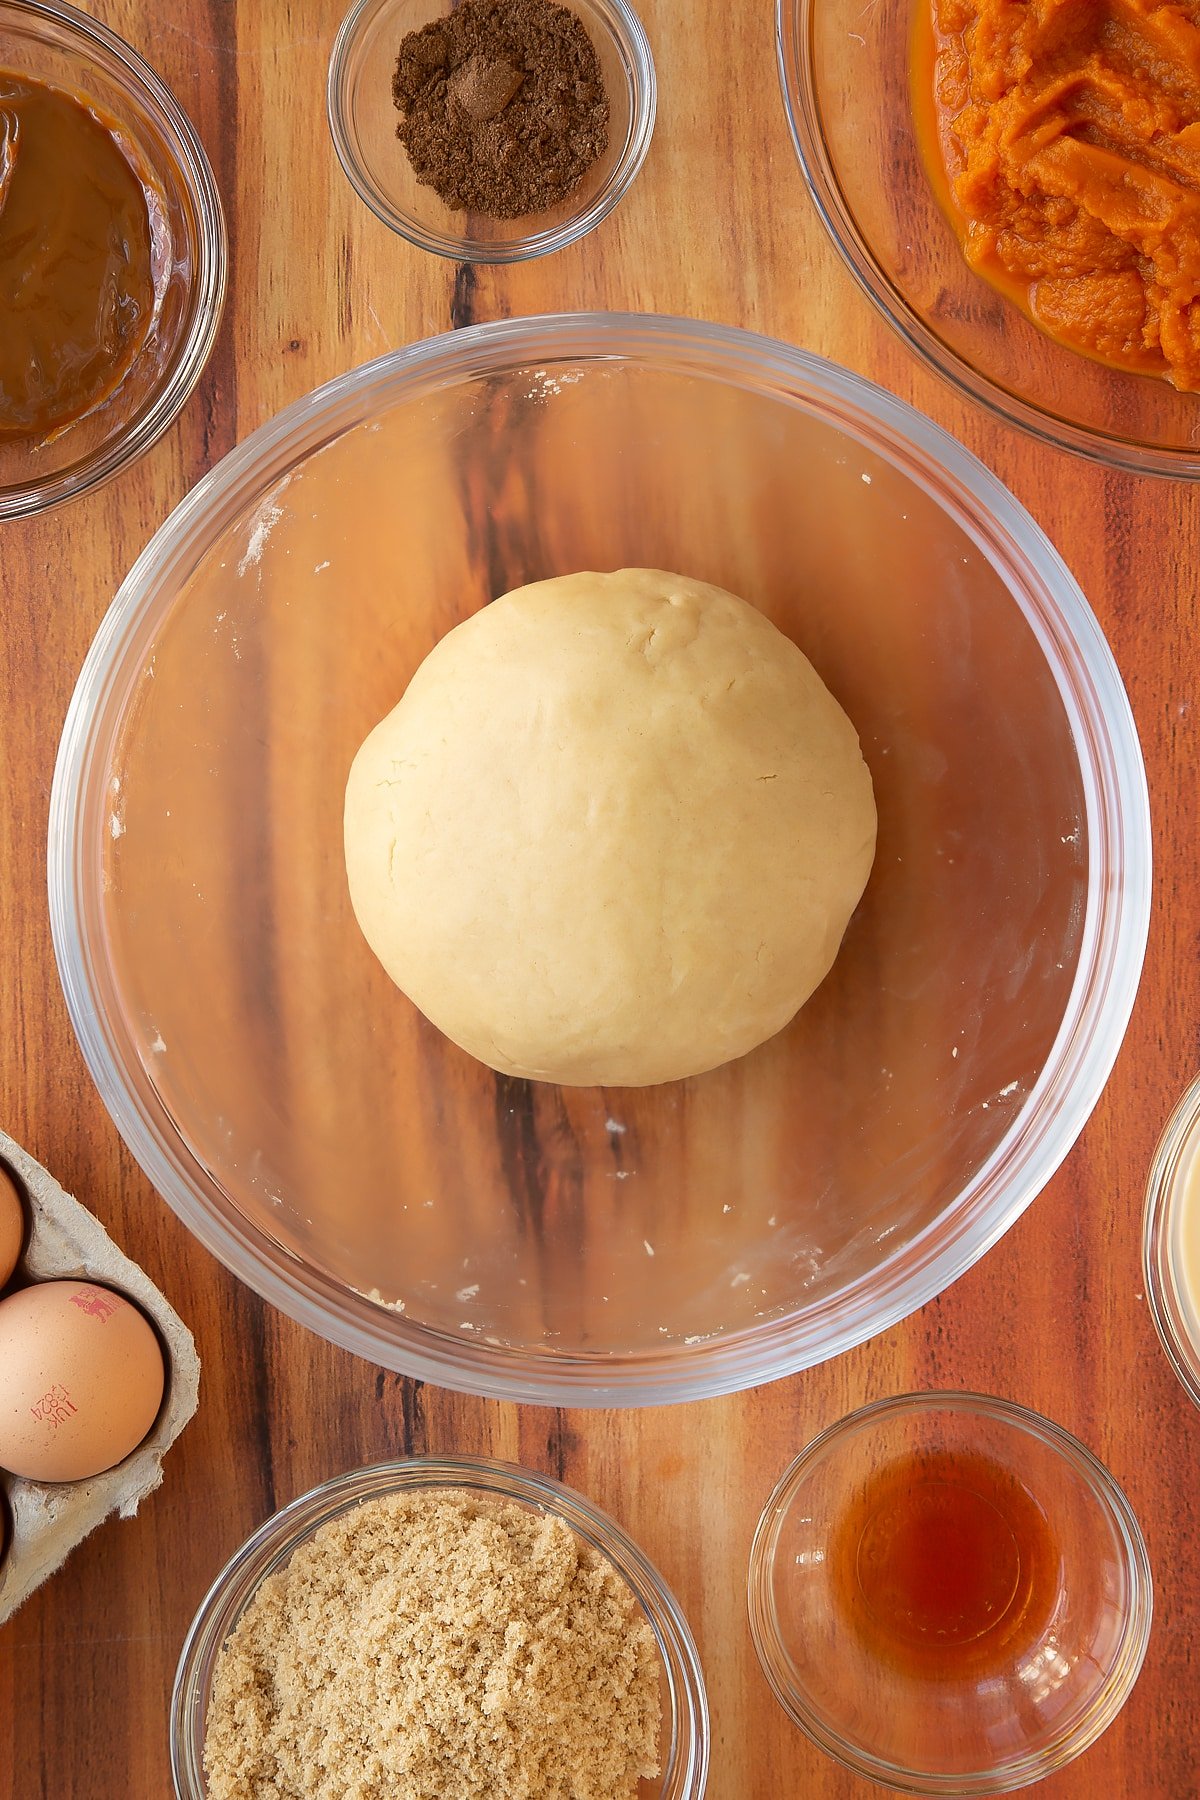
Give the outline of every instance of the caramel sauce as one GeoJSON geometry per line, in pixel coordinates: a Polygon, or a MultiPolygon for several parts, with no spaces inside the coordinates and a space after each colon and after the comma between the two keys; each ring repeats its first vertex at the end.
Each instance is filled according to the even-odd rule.
{"type": "Polygon", "coordinates": [[[0,436],[43,439],[95,409],[120,385],[144,343],[155,313],[155,218],[162,213],[161,199],[149,177],[137,168],[123,128],[83,100],[16,74],[0,71],[0,436]]]}
{"type": "Polygon", "coordinates": [[[981,1454],[933,1453],[896,1460],[873,1476],[835,1528],[830,1547],[830,1570],[838,1607],[860,1641],[890,1665],[931,1680],[996,1673],[1036,1642],[1051,1612],[1059,1585],[1060,1557],[1043,1510],[1011,1472],[981,1454]]]}

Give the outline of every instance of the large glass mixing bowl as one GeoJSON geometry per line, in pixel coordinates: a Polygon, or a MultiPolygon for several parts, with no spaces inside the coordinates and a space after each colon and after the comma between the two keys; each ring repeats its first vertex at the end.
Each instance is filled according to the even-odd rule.
{"type": "Polygon", "coordinates": [[[429,341],[352,372],[289,409],[226,458],[177,509],[132,569],[90,649],[65,725],[52,797],[49,883],[56,948],[71,1015],[105,1102],[146,1174],[203,1243],[277,1306],[339,1343],[393,1369],[493,1396],[573,1404],[649,1403],[735,1390],[830,1357],[908,1314],[976,1261],[1041,1189],[1073,1143],[1106,1079],[1131,1008],[1148,926],[1148,800],[1135,730],[1113,658],[1077,586],[1031,518],[981,465],[926,419],[857,377],[783,345],[730,329],[659,318],[587,315],[504,321],[429,341]],[[442,634],[502,590],[556,572],[661,565],[744,594],[801,644],[857,725],[875,783],[881,828],[875,870],[832,973],[789,1028],[747,1058],[690,1082],[639,1090],[570,1090],[498,1077],[442,1038],[391,984],[359,935],[346,892],[340,831],[344,783],[353,752],[442,634]]]}

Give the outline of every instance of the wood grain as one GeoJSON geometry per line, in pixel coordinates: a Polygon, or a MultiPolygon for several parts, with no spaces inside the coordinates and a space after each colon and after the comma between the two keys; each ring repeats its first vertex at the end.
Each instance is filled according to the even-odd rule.
{"type": "Polygon", "coordinates": [[[861,1800],[877,1790],[835,1768],[786,1722],[758,1672],[745,1622],[744,1575],[754,1520],[779,1471],[809,1436],[863,1399],[915,1386],[957,1384],[1010,1396],[1054,1416],[1102,1455],[1126,1487],[1145,1529],[1159,1584],[1155,1629],[1143,1678],[1120,1720],[1087,1757],[1044,1786],[1052,1800],[1078,1800],[1100,1791],[1139,1800],[1180,1800],[1200,1790],[1200,1721],[1193,1703],[1200,1618],[1199,1421],[1160,1355],[1141,1290],[1139,1230],[1144,1177],[1159,1128],[1200,1058],[1200,890],[1194,876],[1196,645],[1200,496],[1191,487],[1111,475],[1031,443],[971,412],[914,362],[851,286],[805,197],[777,96],[770,5],[642,0],[660,76],[660,121],[647,165],[627,200],[592,237],[551,259],[516,269],[459,271],[398,241],[356,201],[337,168],[324,121],[324,72],[341,8],[328,0],[103,0],[93,9],[147,55],[191,113],[213,160],[231,223],[231,298],[213,362],[179,424],[140,464],[91,498],[41,520],[5,525],[0,543],[0,869],[0,1120],[97,1213],[194,1326],[205,1367],[201,1412],[168,1460],[165,1485],[135,1521],[105,1527],[0,1634],[0,1794],[11,1800],[153,1800],[169,1795],[165,1718],[172,1673],[188,1620],[218,1566],[267,1512],[327,1475],[379,1456],[421,1449],[500,1454],[568,1479],[618,1516],[668,1577],[692,1622],[706,1669],[713,1720],[712,1800],[757,1800],[787,1794],[861,1800]],[[70,1030],[54,967],[44,893],[47,802],[56,743],[76,673],[110,597],[143,542],[211,462],[291,399],[378,352],[468,320],[591,306],[666,311],[748,325],[834,357],[916,402],[986,458],[1052,535],[1096,608],[1126,677],[1149,768],[1156,837],[1156,902],[1142,993],[1116,1071],[1081,1141],[1042,1198],[984,1261],[917,1317],[820,1370],[733,1399],[646,1413],[570,1413],[485,1403],[405,1382],[333,1349],[267,1308],[197,1248],[130,1161],[93,1090],[70,1030]]]}

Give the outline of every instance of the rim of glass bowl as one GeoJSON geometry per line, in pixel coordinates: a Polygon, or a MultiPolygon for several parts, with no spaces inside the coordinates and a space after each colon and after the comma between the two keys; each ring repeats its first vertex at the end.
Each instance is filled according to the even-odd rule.
{"type": "Polygon", "coordinates": [[[1111,652],[1075,580],[1037,524],[984,465],[929,419],[862,378],[793,347],[734,328],[654,315],[581,314],[502,320],[426,340],[350,372],[289,407],[226,456],[183,500],[140,555],[98,628],[68,709],[54,775],[49,818],[49,909],[59,971],[75,1032],[107,1110],[148,1178],[201,1243],[271,1303],[340,1346],[408,1375],[486,1396],[545,1404],[644,1405],[730,1393],[826,1360],[884,1330],[943,1290],[997,1241],[1054,1174],[1094,1106],[1117,1054],[1136,992],[1149,923],[1151,842],[1148,796],[1135,723],[1111,652]],[[1088,830],[1090,868],[1079,964],[1065,1014],[1041,1075],[1005,1136],[950,1210],[849,1287],[814,1307],[697,1345],[676,1345],[644,1354],[558,1355],[530,1346],[483,1345],[431,1330],[363,1298],[283,1251],[241,1216],[186,1146],[143,1076],[139,1087],[124,1072],[140,1068],[135,1050],[113,1030],[119,1011],[100,943],[85,922],[98,917],[107,761],[116,721],[164,612],[212,539],[305,454],[387,405],[509,369],[583,360],[625,361],[739,386],[815,413],[897,467],[938,503],[1006,578],[1057,679],[1079,756],[1088,830]]]}
{"type": "Polygon", "coordinates": [[[140,458],[174,422],[196,385],[211,352],[223,313],[228,257],[227,231],[218,190],[207,155],[192,123],[169,89],[138,52],[100,21],[61,0],[0,0],[0,23],[6,15],[46,20],[58,41],[71,48],[72,39],[117,82],[135,90],[174,156],[195,210],[197,235],[190,319],[166,383],[127,431],[57,474],[23,486],[0,489],[0,520],[26,516],[88,493],[140,458]]]}
{"type": "Polygon", "coordinates": [[[575,1533],[607,1559],[627,1583],[653,1627],[667,1683],[671,1741],[661,1787],[662,1800],[701,1800],[706,1784],[710,1750],[709,1716],[703,1674],[693,1636],[678,1603],[655,1566],[612,1517],[573,1488],[517,1465],[475,1457],[416,1457],[365,1466],[320,1484],[268,1518],[233,1555],[211,1585],[192,1622],[177,1665],[170,1707],[170,1757],[177,1800],[205,1800],[203,1771],[204,1704],[217,1654],[258,1585],[288,1559],[299,1542],[322,1524],[370,1498],[403,1491],[447,1488],[468,1489],[516,1499],[563,1519],[575,1533]]]}
{"type": "Polygon", "coordinates": [[[1090,1747],[1115,1720],[1136,1683],[1148,1646],[1153,1614],[1153,1579],[1147,1548],[1133,1508],[1112,1474],[1086,1446],[1057,1423],[1015,1402],[963,1390],[939,1390],[888,1397],[853,1410],[817,1435],[789,1465],[774,1488],[760,1516],[751,1547],[747,1585],[749,1624],[761,1667],[777,1700],[794,1723],[824,1752],[850,1770],[903,1792],[927,1795],[980,1795],[1010,1792],[1051,1775],[1090,1747]],[[839,1441],[890,1416],[945,1412],[984,1417],[1032,1436],[1064,1458],[1098,1502],[1113,1525],[1125,1555],[1130,1591],[1117,1659],[1099,1702],[1075,1730],[1063,1733],[1044,1751],[1015,1758],[1006,1768],[943,1776],[924,1774],[875,1756],[844,1739],[787,1681],[789,1657],[774,1608],[771,1580],[780,1533],[796,1491],[810,1469],[839,1441]]]}
{"type": "Polygon", "coordinates": [[[1174,1258],[1176,1218],[1188,1167],[1200,1150],[1200,1075],[1193,1080],[1175,1106],[1157,1144],[1149,1170],[1144,1208],[1142,1256],[1147,1298],[1159,1337],[1176,1375],[1194,1404],[1200,1407],[1200,1345],[1188,1324],[1190,1312],[1182,1293],[1174,1258]]]}
{"type": "Polygon", "coordinates": [[[1073,423],[1068,419],[1017,397],[974,369],[934,333],[883,270],[858,226],[827,153],[820,108],[811,80],[810,34],[822,0],[776,0],[776,53],[784,108],[804,181],[833,245],[865,295],[919,359],[957,390],[992,415],[1050,445],[1074,452],[1113,469],[1185,479],[1200,478],[1200,451],[1167,450],[1073,423]]]}
{"type": "Polygon", "coordinates": [[[329,59],[326,96],[328,125],[340,165],[357,196],[384,224],[417,247],[453,260],[510,265],[565,248],[587,234],[615,208],[633,183],[648,153],[656,119],[657,83],[652,51],[642,23],[626,0],[588,0],[589,9],[601,17],[618,45],[630,96],[630,122],[624,146],[605,183],[587,207],[551,228],[501,243],[438,231],[391,205],[368,174],[358,153],[346,102],[349,62],[360,36],[392,0],[358,0],[342,21],[329,59]]]}

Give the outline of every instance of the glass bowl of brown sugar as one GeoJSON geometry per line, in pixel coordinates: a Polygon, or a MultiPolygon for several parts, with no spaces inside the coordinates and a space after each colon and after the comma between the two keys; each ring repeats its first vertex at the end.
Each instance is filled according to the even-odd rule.
{"type": "Polygon", "coordinates": [[[202,145],[177,101],[140,56],[102,23],[57,0],[0,0],[0,167],[7,169],[0,223],[0,520],[29,515],[89,492],[138,458],[175,420],[203,370],[219,327],[226,281],[226,233],[216,184],[202,145]]]}
{"type": "Polygon", "coordinates": [[[481,1458],[428,1456],[371,1465],[334,1478],[274,1514],[236,1551],[201,1603],[180,1656],[171,1703],[170,1750],[177,1800],[222,1800],[230,1794],[276,1790],[274,1776],[286,1772],[289,1792],[372,1791],[443,1794],[452,1773],[455,1794],[609,1792],[614,1800],[702,1800],[707,1781],[710,1731],[703,1675],[688,1623],[658,1571],[615,1521],[573,1489],[526,1468],[481,1458]]]}
{"type": "Polygon", "coordinates": [[[854,1772],[906,1793],[953,1796],[1007,1793],[1050,1776],[1087,1749],[1116,1718],[1135,1684],[1146,1652],[1152,1616],[1152,1578],[1145,1544],[1128,1499],[1092,1453],[1056,1424],[1012,1402],[945,1390],[884,1399],[848,1415],[812,1441],[785,1472],[763,1511],[751,1551],[748,1597],[752,1634],[767,1680],[789,1716],[820,1748],[854,1772]]]}
{"type": "Polygon", "coordinates": [[[327,101],[331,135],[344,172],[361,199],[383,222],[414,245],[461,262],[510,263],[534,258],[574,243],[607,216],[627,192],[647,155],[655,121],[656,81],[651,51],[641,21],[623,0],[472,0],[450,10],[446,0],[357,0],[339,29],[329,64],[327,101]]]}

